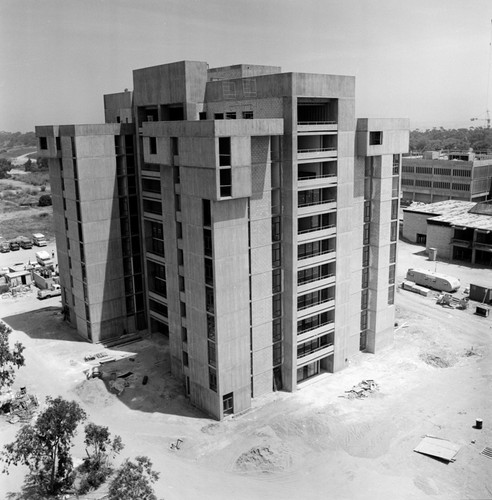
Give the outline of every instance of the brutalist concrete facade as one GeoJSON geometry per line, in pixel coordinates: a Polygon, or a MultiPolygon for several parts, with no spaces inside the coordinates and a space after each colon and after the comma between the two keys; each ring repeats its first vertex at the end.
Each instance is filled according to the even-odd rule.
{"type": "MultiPolygon", "coordinates": [[[[114,234],[108,226],[105,251],[115,262],[104,261],[103,254],[85,254],[85,266],[94,256],[102,265],[98,277],[111,276],[120,284],[115,289],[115,325],[129,333],[151,331],[169,335],[172,373],[183,381],[184,392],[193,403],[218,419],[250,408],[252,398],[276,390],[294,391],[317,375],[339,371],[360,350],[375,351],[391,342],[394,318],[394,284],[399,187],[400,155],[408,150],[408,120],[355,120],[355,81],[353,77],[280,72],[278,67],[241,65],[210,69],[204,62],[179,62],[134,71],[134,91],[105,96],[105,117],[109,124],[93,127],[108,139],[104,153],[113,187],[103,188],[108,205],[113,201],[114,234]],[[136,209],[129,212],[129,225],[117,220],[126,214],[123,200],[136,209]],[[118,248],[118,238],[129,239],[130,248],[118,248]],[[125,168],[134,163],[136,186],[125,168]],[[142,290],[147,321],[142,320],[142,290]],[[129,153],[130,136],[134,138],[135,149],[129,153]],[[134,127],[130,134],[124,127],[134,127]]],[[[57,186],[56,151],[43,148],[55,140],[62,128],[37,127],[41,153],[50,158],[54,187],[57,239],[63,254],[72,257],[73,242],[86,251],[85,229],[91,217],[84,212],[79,220],[85,240],[65,230],[62,222],[64,191],[57,186]]],[[[77,288],[75,265],[62,258],[60,262],[65,305],[70,308],[71,290],[77,288]]],[[[93,341],[117,336],[109,323],[101,322],[93,341]]],[[[86,316],[75,306],[76,323],[92,324],[93,314],[86,316]]],[[[89,275],[80,285],[87,287],[87,307],[93,311],[89,275]]],[[[81,203],[90,195],[80,190],[81,203]]],[[[109,208],[100,216],[109,217],[109,208]]]]}

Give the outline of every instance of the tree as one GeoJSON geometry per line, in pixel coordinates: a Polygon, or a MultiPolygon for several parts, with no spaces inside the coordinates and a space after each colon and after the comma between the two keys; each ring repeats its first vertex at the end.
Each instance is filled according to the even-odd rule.
{"type": "Polygon", "coordinates": [[[8,172],[12,169],[12,165],[10,161],[4,158],[0,158],[0,179],[3,179],[8,177],[8,172]]]}
{"type": "Polygon", "coordinates": [[[67,401],[59,397],[54,399],[46,397],[47,408],[38,417],[34,425],[29,424],[22,427],[17,434],[14,442],[4,446],[4,451],[1,458],[5,463],[4,472],[8,473],[8,466],[22,464],[28,466],[30,471],[30,479],[46,494],[53,495],[63,491],[70,487],[74,481],[73,466],[70,450],[78,424],[86,419],[86,412],[74,401],[67,401]]]}
{"type": "Polygon", "coordinates": [[[7,324],[0,320],[0,390],[6,387],[10,387],[13,383],[15,379],[14,368],[18,369],[25,364],[25,360],[23,354],[25,348],[20,342],[16,342],[13,349],[10,348],[9,341],[9,337],[12,330],[7,324]]]}
{"type": "Polygon", "coordinates": [[[39,197],[38,206],[42,206],[40,207],[47,206],[51,206],[52,204],[52,200],[51,195],[47,194],[44,194],[39,197]]]}
{"type": "Polygon", "coordinates": [[[153,490],[152,483],[156,482],[160,474],[152,470],[152,463],[148,457],[138,456],[133,463],[129,458],[121,465],[116,474],[109,487],[108,496],[108,500],[158,500],[153,490]]]}
{"type": "Polygon", "coordinates": [[[80,469],[83,476],[79,489],[79,493],[85,493],[91,489],[95,489],[101,485],[107,478],[113,470],[110,462],[124,447],[120,436],[115,436],[112,442],[110,438],[110,433],[107,427],[97,425],[93,423],[88,423],[85,428],[85,433],[86,457],[80,469]]]}

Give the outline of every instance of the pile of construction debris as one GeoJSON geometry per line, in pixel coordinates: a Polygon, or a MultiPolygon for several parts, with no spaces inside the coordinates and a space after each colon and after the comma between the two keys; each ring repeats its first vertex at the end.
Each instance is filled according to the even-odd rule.
{"type": "Polygon", "coordinates": [[[14,424],[18,422],[25,423],[30,422],[39,406],[37,398],[35,395],[27,393],[26,388],[22,387],[15,395],[11,390],[2,394],[0,398],[0,413],[6,416],[8,422],[14,424]]]}
{"type": "Polygon", "coordinates": [[[360,399],[368,397],[373,393],[379,391],[379,387],[377,383],[373,380],[364,380],[355,386],[353,386],[351,390],[345,391],[345,395],[339,397],[344,397],[348,399],[360,399]]]}

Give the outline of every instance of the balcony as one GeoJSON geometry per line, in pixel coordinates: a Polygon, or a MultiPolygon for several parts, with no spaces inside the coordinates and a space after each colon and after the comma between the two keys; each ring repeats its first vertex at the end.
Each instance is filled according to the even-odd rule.
{"type": "Polygon", "coordinates": [[[318,313],[321,313],[334,308],[335,303],[334,296],[326,299],[317,303],[307,305],[302,308],[298,309],[297,314],[297,320],[307,317],[311,316],[318,313]]]}
{"type": "Polygon", "coordinates": [[[458,238],[453,238],[452,237],[451,242],[453,245],[465,248],[471,248],[472,246],[472,241],[460,239],[458,238]]]}
{"type": "Polygon", "coordinates": [[[307,268],[308,267],[312,267],[317,264],[327,263],[336,260],[336,251],[333,249],[329,249],[315,254],[306,255],[298,258],[298,262],[297,267],[299,269],[307,268]]]}
{"type": "Polygon", "coordinates": [[[306,216],[313,215],[330,211],[336,210],[336,199],[324,199],[307,203],[303,203],[298,205],[298,216],[306,216]]]}
{"type": "Polygon", "coordinates": [[[307,174],[298,175],[298,184],[297,182],[298,189],[319,188],[334,186],[337,184],[338,180],[336,173],[321,174],[317,174],[313,173],[314,174],[305,175],[307,174]]]}
{"type": "Polygon", "coordinates": [[[335,273],[331,274],[325,275],[315,278],[313,278],[307,281],[298,284],[297,288],[297,292],[299,295],[334,284],[336,280],[335,273]]]}
{"type": "Polygon", "coordinates": [[[310,159],[314,159],[337,158],[337,148],[334,146],[331,147],[324,147],[304,149],[298,149],[297,154],[297,159],[300,161],[310,159]]]}
{"type": "Polygon", "coordinates": [[[339,129],[336,121],[324,120],[326,121],[298,121],[297,126],[297,130],[298,134],[304,134],[326,132],[335,132],[339,129]]]}
{"type": "Polygon", "coordinates": [[[298,243],[301,243],[309,241],[313,241],[317,239],[320,239],[335,235],[336,233],[336,224],[327,224],[329,225],[315,227],[302,230],[298,231],[298,243]]]}
{"type": "Polygon", "coordinates": [[[329,355],[333,354],[334,350],[333,344],[331,345],[324,346],[318,349],[313,351],[309,354],[297,359],[297,369],[319,359],[326,357],[329,355]]]}

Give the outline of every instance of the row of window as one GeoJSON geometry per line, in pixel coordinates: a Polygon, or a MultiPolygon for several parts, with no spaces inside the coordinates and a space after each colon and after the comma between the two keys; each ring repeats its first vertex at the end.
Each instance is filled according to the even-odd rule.
{"type": "Polygon", "coordinates": [[[471,170],[463,169],[436,167],[426,167],[402,166],[402,172],[407,173],[414,173],[426,175],[442,175],[460,177],[471,177],[471,170]]]}

